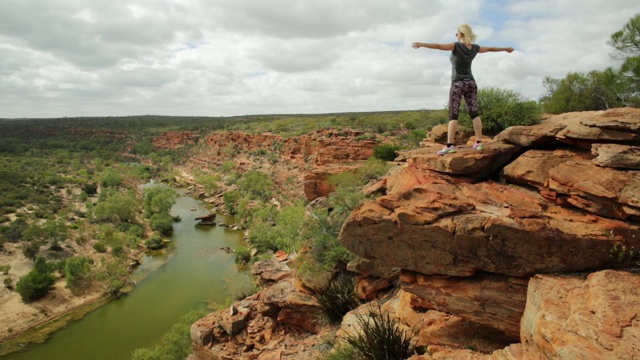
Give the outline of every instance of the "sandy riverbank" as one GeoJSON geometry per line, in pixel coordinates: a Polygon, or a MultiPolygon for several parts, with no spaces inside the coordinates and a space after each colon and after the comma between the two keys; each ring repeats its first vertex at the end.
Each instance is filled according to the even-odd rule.
{"type": "MultiPolygon", "coordinates": [[[[0,274],[0,279],[11,278],[15,289],[11,290],[2,285],[0,289],[0,355],[6,351],[5,343],[46,324],[77,311],[85,313],[87,308],[109,298],[102,285],[95,284],[85,290],[82,294],[74,295],[66,286],[65,278],[58,279],[50,292],[43,298],[31,303],[24,303],[15,288],[19,279],[33,269],[33,261],[24,257],[18,244],[5,243],[4,251],[0,251],[0,264],[7,265],[11,267],[7,275],[0,274]]],[[[38,331],[37,338],[46,339],[46,334],[38,331]]],[[[65,324],[58,324],[49,331],[54,331],[65,324]]],[[[69,316],[69,320],[73,320],[77,316],[69,316]]],[[[73,251],[82,253],[79,248],[73,251]]]]}

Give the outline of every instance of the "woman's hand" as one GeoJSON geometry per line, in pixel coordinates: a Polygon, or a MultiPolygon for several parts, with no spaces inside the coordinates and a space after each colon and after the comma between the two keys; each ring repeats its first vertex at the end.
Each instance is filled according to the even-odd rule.
{"type": "Polygon", "coordinates": [[[418,48],[422,47],[422,43],[418,42],[414,42],[412,45],[412,46],[414,49],[418,49],[418,48]]]}

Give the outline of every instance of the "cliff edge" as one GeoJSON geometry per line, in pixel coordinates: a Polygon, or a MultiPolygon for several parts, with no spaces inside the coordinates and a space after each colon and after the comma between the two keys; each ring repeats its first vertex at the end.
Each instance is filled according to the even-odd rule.
{"type": "Polygon", "coordinates": [[[553,116],[534,126],[511,127],[485,143],[485,150],[478,151],[463,145],[457,153],[439,156],[435,153],[442,145],[427,142],[421,149],[403,152],[397,160],[404,163],[367,191],[378,196],[354,211],[344,225],[340,237],[341,243],[354,253],[382,267],[401,268],[402,291],[410,294],[409,306],[422,313],[435,310],[499,331],[514,344],[489,354],[443,347],[426,337],[420,340],[430,354],[416,355],[414,359],[465,359],[476,358],[499,359],[573,359],[577,358],[620,359],[640,359],[640,274],[636,271],[640,246],[640,109],[623,108],[605,111],[572,113],[553,116]]]}

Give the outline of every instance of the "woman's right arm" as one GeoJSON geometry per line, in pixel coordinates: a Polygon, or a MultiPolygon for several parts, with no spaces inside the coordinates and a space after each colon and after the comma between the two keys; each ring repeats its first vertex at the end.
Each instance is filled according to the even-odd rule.
{"type": "Polygon", "coordinates": [[[451,51],[455,48],[455,43],[442,44],[434,43],[428,43],[416,42],[412,44],[412,48],[417,49],[423,47],[431,49],[434,49],[447,51],[451,51]]]}

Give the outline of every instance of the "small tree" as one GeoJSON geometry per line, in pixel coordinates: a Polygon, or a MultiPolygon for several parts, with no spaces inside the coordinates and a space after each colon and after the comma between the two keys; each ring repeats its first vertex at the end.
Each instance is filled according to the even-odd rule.
{"type": "Polygon", "coordinates": [[[163,212],[161,213],[156,213],[151,216],[150,221],[150,226],[152,230],[157,231],[163,234],[171,233],[173,229],[173,219],[171,215],[167,212],[163,212]]]}
{"type": "Polygon", "coordinates": [[[45,258],[38,257],[35,264],[35,268],[25,276],[21,277],[16,285],[16,290],[20,295],[22,299],[25,303],[34,301],[43,297],[47,294],[55,282],[54,276],[48,271],[45,258]]]}
{"type": "Polygon", "coordinates": [[[75,294],[80,290],[89,278],[90,270],[90,265],[94,263],[90,258],[84,257],[73,257],[68,259],[65,266],[65,275],[67,286],[71,291],[75,294]]]}
{"type": "Polygon", "coordinates": [[[542,81],[547,90],[545,95],[541,100],[544,110],[549,113],[555,114],[574,111],[605,110],[611,108],[623,106],[624,104],[621,100],[619,94],[624,92],[624,85],[618,72],[610,68],[603,71],[592,71],[586,74],[580,73],[570,73],[563,79],[556,79],[547,77],[542,81]]]}
{"type": "Polygon", "coordinates": [[[611,38],[608,44],[614,48],[614,52],[611,55],[613,58],[624,61],[619,74],[626,85],[625,91],[620,92],[620,96],[626,105],[638,107],[640,104],[640,14],[635,14],[622,29],[612,34],[611,38]]]}
{"type": "Polygon", "coordinates": [[[123,194],[115,193],[100,201],[93,209],[94,219],[98,222],[108,222],[116,224],[123,223],[130,223],[135,222],[137,210],[140,208],[137,201],[132,194],[123,194]]]}
{"type": "Polygon", "coordinates": [[[145,213],[147,217],[151,217],[153,214],[165,212],[169,212],[171,208],[175,203],[178,194],[170,188],[159,186],[154,186],[144,190],[144,199],[143,201],[145,213]]]}
{"type": "Polygon", "coordinates": [[[101,178],[101,182],[103,186],[108,187],[116,187],[121,185],[123,181],[123,177],[117,172],[110,168],[106,170],[105,170],[101,178]]]}

